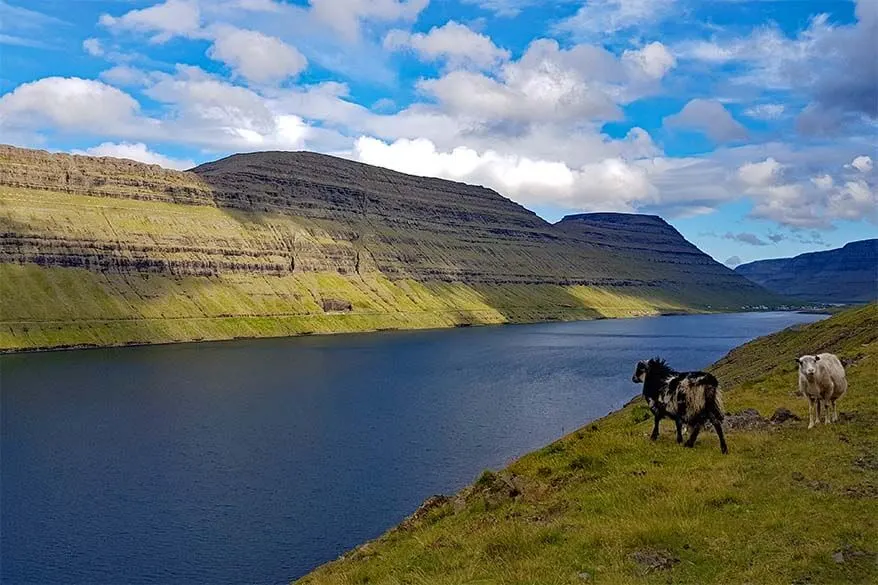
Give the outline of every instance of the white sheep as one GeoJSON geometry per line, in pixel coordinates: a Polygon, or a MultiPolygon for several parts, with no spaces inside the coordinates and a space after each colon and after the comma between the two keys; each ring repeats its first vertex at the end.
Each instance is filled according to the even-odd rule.
{"type": "Polygon", "coordinates": [[[818,355],[806,355],[796,358],[799,373],[798,380],[799,392],[809,399],[809,430],[820,421],[821,409],[824,416],[824,424],[830,424],[830,414],[833,423],[838,420],[836,401],[843,396],[847,389],[847,384],[844,367],[836,355],[828,353],[822,353],[818,355]]]}

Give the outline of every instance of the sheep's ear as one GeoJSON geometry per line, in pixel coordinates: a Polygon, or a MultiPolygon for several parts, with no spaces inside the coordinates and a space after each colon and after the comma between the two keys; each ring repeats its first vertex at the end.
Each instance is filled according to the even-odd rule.
{"type": "Polygon", "coordinates": [[[819,355],[817,356],[815,356],[815,362],[818,361],[820,361],[820,359],[819,355]]]}
{"type": "Polygon", "coordinates": [[[797,357],[796,356],[795,361],[798,365],[801,365],[801,361],[799,357],[797,357]]]}

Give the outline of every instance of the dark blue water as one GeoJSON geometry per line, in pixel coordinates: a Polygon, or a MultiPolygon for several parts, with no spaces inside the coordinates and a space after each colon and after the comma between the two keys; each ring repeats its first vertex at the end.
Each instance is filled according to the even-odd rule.
{"type": "Polygon", "coordinates": [[[485,468],[496,468],[620,406],[640,389],[629,381],[636,361],[660,353],[679,369],[703,368],[748,339],[820,317],[789,313],[683,316],[448,330],[298,338],[2,356],[0,362],[2,409],[0,576],[3,584],[283,584],[392,526],[434,493],[450,493],[470,482],[485,468]]]}

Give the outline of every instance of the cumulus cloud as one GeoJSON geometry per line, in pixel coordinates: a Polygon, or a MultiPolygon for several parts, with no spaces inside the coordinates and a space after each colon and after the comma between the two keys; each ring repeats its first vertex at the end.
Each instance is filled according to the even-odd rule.
{"type": "Polygon", "coordinates": [[[781,224],[798,228],[828,228],[836,220],[868,220],[876,222],[876,196],[874,180],[871,176],[837,181],[828,173],[808,178],[798,177],[787,168],[771,158],[764,161],[744,164],[739,168],[738,177],[744,187],[744,192],[755,202],[750,215],[757,218],[773,220],[781,224]]]}
{"type": "Polygon", "coordinates": [[[746,129],[738,122],[732,116],[720,102],[696,98],[688,102],[679,113],[664,118],[663,123],[665,127],[701,131],[716,142],[726,142],[744,139],[748,136],[746,129]]]}
{"type": "Polygon", "coordinates": [[[870,156],[863,155],[855,157],[849,166],[862,173],[867,173],[871,171],[873,167],[873,162],[870,156]]]}
{"type": "Polygon", "coordinates": [[[217,28],[214,32],[214,41],[207,53],[210,58],[227,63],[237,75],[258,83],[276,82],[297,75],[307,67],[307,60],[298,50],[277,38],[254,31],[225,26],[217,28]]]}
{"type": "Polygon", "coordinates": [[[743,182],[750,186],[764,186],[774,184],[778,179],[783,168],[775,159],[770,157],[761,162],[747,163],[741,166],[738,171],[738,175],[743,182]]]}
{"type": "Polygon", "coordinates": [[[539,39],[532,42],[518,60],[502,63],[495,75],[463,70],[453,70],[438,78],[421,80],[418,85],[421,91],[436,99],[444,111],[458,117],[471,118],[484,123],[492,123],[507,134],[519,132],[519,124],[571,122],[577,124],[617,119],[622,115],[619,106],[649,94],[657,89],[655,76],[659,76],[671,66],[663,47],[657,43],[627,54],[620,59],[601,47],[582,44],[563,50],[555,40],[539,39]]]}
{"type": "Polygon", "coordinates": [[[195,0],[167,0],[162,3],[142,9],[131,10],[118,18],[104,13],[98,22],[113,31],[129,30],[147,34],[153,34],[150,41],[158,43],[165,42],[175,36],[187,36],[197,32],[201,24],[201,20],[199,6],[195,0]]]}
{"type": "Polygon", "coordinates": [[[132,160],[149,164],[155,164],[169,169],[180,170],[185,170],[195,166],[194,161],[186,159],[174,159],[150,150],[145,143],[129,143],[125,142],[119,143],[105,142],[96,146],[81,150],[72,150],[73,154],[119,158],[132,160]]]}
{"type": "Polygon", "coordinates": [[[493,151],[478,152],[465,146],[446,152],[438,151],[433,143],[425,139],[409,140],[403,139],[390,143],[368,137],[360,137],[355,144],[354,156],[357,160],[412,174],[431,176],[479,184],[495,189],[521,203],[550,203],[571,209],[597,209],[632,210],[637,202],[652,199],[656,193],[649,181],[645,170],[619,159],[607,159],[575,169],[562,162],[539,160],[513,155],[506,155],[493,151]]]}
{"type": "Polygon", "coordinates": [[[151,98],[169,106],[174,113],[168,124],[185,131],[189,142],[216,147],[236,148],[248,150],[271,149],[302,149],[309,131],[308,126],[300,116],[273,111],[269,102],[252,90],[216,79],[197,68],[180,67],[175,75],[162,74],[156,75],[156,81],[145,91],[151,98]]]}
{"type": "Polygon", "coordinates": [[[661,79],[676,63],[676,59],[661,42],[653,42],[640,49],[636,50],[627,50],[623,53],[622,58],[624,62],[635,67],[646,76],[653,79],[661,79]]]}
{"type": "Polygon", "coordinates": [[[139,126],[144,129],[148,129],[149,121],[143,118],[138,120],[140,105],[134,98],[119,89],[98,81],[76,78],[51,77],[20,85],[0,98],[0,128],[44,128],[49,127],[71,131],[77,130],[91,132],[99,131],[122,135],[132,131],[139,126]]]}
{"type": "Polygon", "coordinates": [[[82,44],[83,50],[87,53],[92,56],[101,56],[105,53],[101,43],[99,39],[95,38],[89,38],[84,40],[82,44]]]}
{"type": "Polygon", "coordinates": [[[484,69],[490,69],[499,63],[508,59],[510,55],[509,51],[497,47],[487,35],[476,33],[468,27],[453,20],[440,27],[434,27],[427,33],[410,33],[396,29],[391,31],[385,36],[384,43],[385,48],[396,50],[410,48],[426,60],[445,59],[450,67],[465,67],[470,65],[484,69]]]}

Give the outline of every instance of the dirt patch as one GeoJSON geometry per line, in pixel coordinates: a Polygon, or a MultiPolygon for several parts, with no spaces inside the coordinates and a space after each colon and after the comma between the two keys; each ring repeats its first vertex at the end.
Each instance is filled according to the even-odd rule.
{"type": "Polygon", "coordinates": [[[854,459],[853,466],[859,469],[874,471],[878,470],[878,454],[870,452],[867,452],[854,459]]]}
{"type": "MultiPolygon", "coordinates": [[[[723,425],[726,430],[742,431],[765,430],[777,426],[800,421],[800,417],[786,408],[778,408],[768,419],[761,416],[756,409],[749,408],[736,413],[727,413],[723,425]]],[[[712,431],[712,427],[707,425],[702,429],[708,432],[712,431]]]]}
{"type": "Polygon", "coordinates": [[[628,558],[636,564],[640,573],[645,574],[670,569],[681,560],[668,551],[660,549],[644,549],[629,554],[628,558]]]}
{"type": "Polygon", "coordinates": [[[878,485],[871,482],[866,482],[864,483],[848,486],[842,490],[842,494],[846,497],[857,499],[878,499],[878,485]]]}
{"type": "Polygon", "coordinates": [[[786,408],[781,407],[775,410],[775,411],[769,419],[772,424],[776,425],[791,422],[801,421],[800,417],[786,408]]]}
{"type": "Polygon", "coordinates": [[[761,416],[757,410],[753,409],[746,409],[740,412],[727,414],[724,421],[723,426],[730,430],[759,430],[771,427],[770,421],[761,416]]]}

